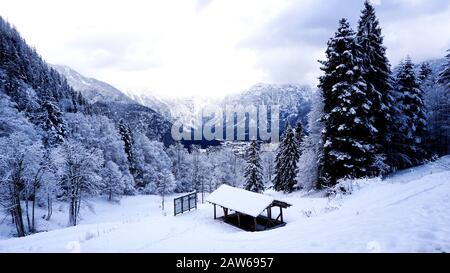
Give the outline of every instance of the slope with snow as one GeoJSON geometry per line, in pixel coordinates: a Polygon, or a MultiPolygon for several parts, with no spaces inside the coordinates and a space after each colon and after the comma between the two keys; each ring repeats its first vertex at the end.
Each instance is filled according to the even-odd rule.
{"type": "Polygon", "coordinates": [[[70,86],[75,90],[81,92],[86,99],[91,103],[95,103],[99,101],[108,102],[134,103],[133,100],[116,88],[107,83],[98,80],[93,78],[86,77],[82,75],[73,69],[67,66],[61,65],[53,65],[53,68],[66,78],[70,86]]]}
{"type": "MultiPolygon", "coordinates": [[[[75,227],[62,228],[21,238],[7,239],[0,241],[0,252],[46,252],[50,251],[63,252],[450,252],[450,247],[450,155],[435,162],[398,173],[383,181],[378,179],[349,181],[353,188],[352,195],[339,195],[332,198],[326,198],[317,193],[295,193],[288,195],[268,192],[276,198],[282,198],[293,205],[285,213],[286,227],[262,232],[246,232],[225,223],[213,219],[213,207],[208,204],[200,204],[198,210],[174,217],[170,210],[163,214],[159,206],[161,199],[155,196],[139,196],[123,198],[120,205],[97,200],[92,200],[95,210],[84,209],[81,224],[75,227]]],[[[58,220],[63,221],[60,214],[58,220]]]]}
{"type": "Polygon", "coordinates": [[[80,92],[88,100],[92,107],[94,113],[105,115],[116,122],[123,120],[131,127],[133,131],[139,131],[144,133],[150,139],[163,142],[167,145],[174,143],[171,137],[170,130],[172,125],[168,119],[153,109],[138,103],[116,88],[106,83],[93,78],[86,77],[69,67],[61,65],[52,66],[63,76],[65,77],[69,85],[76,91],[80,92]]]}
{"type": "Polygon", "coordinates": [[[166,98],[149,93],[139,94],[128,93],[127,95],[139,103],[156,110],[161,114],[169,118],[172,122],[180,119],[182,123],[191,127],[196,127],[196,121],[204,108],[210,106],[226,107],[235,106],[243,106],[276,105],[280,106],[281,122],[288,120],[293,124],[297,121],[301,121],[306,125],[306,116],[310,109],[310,101],[313,90],[310,87],[293,84],[271,84],[259,83],[244,91],[239,93],[227,96],[221,99],[216,98],[198,97],[166,98]]]}

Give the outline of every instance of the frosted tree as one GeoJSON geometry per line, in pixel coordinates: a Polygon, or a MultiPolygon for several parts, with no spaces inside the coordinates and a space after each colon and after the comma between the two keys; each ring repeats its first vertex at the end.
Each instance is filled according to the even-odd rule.
{"type": "Polygon", "coordinates": [[[367,86],[362,75],[362,60],[359,55],[359,51],[355,39],[355,34],[345,18],[339,21],[339,26],[334,38],[329,40],[326,52],[327,61],[321,62],[324,75],[320,77],[319,88],[322,92],[324,101],[324,113],[323,117],[324,129],[322,134],[324,145],[323,154],[319,162],[319,186],[324,187],[335,185],[340,178],[355,178],[369,176],[375,154],[375,148],[372,144],[372,139],[377,131],[370,117],[370,111],[372,104],[366,92],[367,86]]]}
{"type": "Polygon", "coordinates": [[[129,126],[125,124],[124,120],[120,120],[117,127],[122,140],[124,144],[124,150],[127,156],[127,157],[129,164],[129,169],[131,173],[135,177],[139,175],[137,172],[137,170],[134,165],[135,165],[135,161],[133,151],[134,151],[133,146],[134,143],[133,134],[129,126]]]}
{"type": "Polygon", "coordinates": [[[62,198],[69,203],[69,225],[73,226],[77,225],[80,211],[82,203],[86,197],[98,194],[103,187],[100,173],[103,165],[103,160],[102,152],[98,149],[85,147],[82,143],[68,140],[57,149],[55,149],[52,156],[57,166],[60,182],[60,186],[62,193],[62,198]]]}
{"type": "Polygon", "coordinates": [[[168,168],[163,170],[161,170],[158,174],[158,178],[155,182],[155,193],[161,196],[161,207],[164,212],[165,209],[165,196],[168,194],[173,193],[176,186],[175,179],[173,175],[168,168]]]}
{"type": "Polygon", "coordinates": [[[57,172],[57,167],[54,162],[52,156],[53,152],[52,150],[58,148],[53,148],[47,151],[46,149],[43,163],[45,166],[42,172],[41,181],[40,185],[38,189],[38,195],[37,193],[38,202],[45,204],[47,208],[47,212],[45,216],[45,220],[49,221],[51,219],[53,212],[53,202],[56,198],[59,192],[59,186],[57,172]]]}
{"type": "Polygon", "coordinates": [[[32,139],[21,133],[14,133],[6,137],[0,137],[0,147],[2,147],[2,151],[0,154],[0,204],[7,214],[11,215],[13,223],[15,224],[17,235],[19,237],[23,237],[31,231],[32,227],[28,216],[28,232],[24,223],[24,211],[21,200],[29,189],[35,175],[36,163],[39,159],[40,151],[39,147],[34,144],[32,139]]]}
{"type": "Polygon", "coordinates": [[[437,107],[434,109],[434,113],[435,123],[433,130],[436,136],[437,148],[436,146],[437,154],[441,155],[445,155],[450,153],[450,120],[449,116],[450,110],[450,49],[447,51],[449,52],[446,56],[446,61],[442,67],[438,75],[437,80],[438,86],[436,91],[438,99],[437,107]]]}
{"type": "Polygon", "coordinates": [[[60,144],[64,141],[66,134],[66,125],[61,111],[57,105],[53,102],[47,99],[42,102],[40,112],[37,117],[37,121],[40,125],[44,131],[43,143],[45,147],[50,147],[55,145],[60,144]]]}
{"type": "MultiPolygon", "coordinates": [[[[102,151],[103,158],[106,162],[110,161],[117,165],[118,169],[121,173],[121,180],[124,185],[122,193],[119,195],[128,194],[134,194],[134,181],[130,171],[129,162],[124,147],[124,143],[115,125],[111,120],[104,116],[94,115],[85,115],[78,113],[68,113],[64,115],[67,122],[67,133],[71,139],[81,142],[87,147],[97,148],[102,151]]],[[[111,177],[107,177],[107,172],[102,172],[103,179],[107,180],[111,177]]]]}
{"type": "Polygon", "coordinates": [[[260,146],[254,139],[249,145],[246,151],[246,166],[244,176],[245,180],[244,187],[246,190],[259,193],[264,191],[264,185],[263,181],[260,154],[260,146]]]}
{"type": "Polygon", "coordinates": [[[175,143],[177,144],[172,145],[167,149],[167,153],[172,162],[172,172],[174,175],[177,185],[175,191],[180,193],[183,192],[187,192],[192,191],[193,187],[191,179],[191,171],[192,167],[190,163],[189,156],[190,156],[186,148],[180,143],[175,143]]]}
{"type": "Polygon", "coordinates": [[[323,115],[323,100],[321,92],[315,92],[312,101],[312,105],[310,113],[308,115],[308,128],[307,126],[308,135],[304,139],[300,147],[301,151],[301,154],[298,165],[299,169],[297,179],[299,188],[303,188],[307,190],[318,188],[318,162],[322,155],[323,145],[322,136],[322,132],[324,128],[321,119],[323,115]]]}
{"type": "Polygon", "coordinates": [[[222,150],[223,157],[224,162],[221,166],[224,174],[224,183],[228,184],[234,187],[241,186],[244,179],[243,175],[244,173],[245,160],[235,151],[229,147],[224,147],[222,150]]]}
{"type": "Polygon", "coordinates": [[[294,133],[292,129],[288,123],[287,124],[276,158],[276,164],[274,177],[273,182],[273,188],[277,191],[282,191],[288,193],[294,191],[294,188],[297,183],[297,175],[298,169],[297,165],[299,158],[299,149],[298,142],[294,133]]]}
{"type": "Polygon", "coordinates": [[[13,103],[8,96],[2,93],[4,85],[0,85],[0,185],[0,208],[5,211],[6,215],[11,215],[18,236],[23,236],[34,229],[34,219],[29,217],[25,220],[29,223],[27,231],[23,219],[23,211],[21,199],[27,196],[31,197],[36,176],[42,151],[40,143],[40,139],[42,132],[31,124],[22,113],[17,110],[17,104],[13,103]]]}
{"type": "Polygon", "coordinates": [[[140,175],[136,179],[137,190],[145,194],[155,194],[159,177],[165,171],[171,172],[172,166],[172,162],[165,150],[163,143],[149,140],[143,133],[135,133],[135,144],[133,150],[135,161],[135,166],[140,175]]]}
{"type": "Polygon", "coordinates": [[[438,83],[444,85],[445,87],[450,89],[450,49],[447,51],[449,52],[446,56],[446,61],[442,68],[443,69],[439,72],[438,79],[438,83]]]}
{"type": "Polygon", "coordinates": [[[273,175],[275,171],[275,161],[276,155],[274,151],[270,150],[263,150],[261,154],[261,163],[263,171],[263,176],[264,184],[267,186],[272,185],[273,175]]]}
{"type": "MultiPolygon", "coordinates": [[[[49,155],[40,142],[37,142],[30,146],[28,152],[27,156],[28,160],[24,173],[25,176],[23,180],[24,184],[23,189],[23,197],[25,200],[25,208],[28,230],[30,233],[34,233],[36,230],[35,211],[36,203],[39,198],[38,196],[39,190],[42,186],[44,179],[49,179],[53,178],[47,174],[53,170],[49,166],[50,164],[49,155]]],[[[55,184],[55,179],[51,181],[55,184]]]]}
{"type": "Polygon", "coordinates": [[[122,173],[117,165],[112,161],[107,161],[104,166],[101,174],[103,181],[103,187],[102,192],[107,196],[109,201],[113,201],[118,199],[124,192],[125,188],[125,182],[124,184],[122,173]]]}
{"type": "Polygon", "coordinates": [[[395,88],[395,94],[396,106],[398,109],[395,117],[395,121],[397,132],[393,137],[392,146],[395,156],[396,168],[405,168],[422,163],[425,157],[424,142],[426,130],[426,122],[425,109],[423,101],[423,93],[418,83],[414,70],[414,65],[409,57],[405,61],[401,63],[396,77],[395,88]]]}
{"type": "Polygon", "coordinates": [[[303,137],[303,127],[301,123],[302,122],[297,122],[295,129],[295,138],[297,142],[297,145],[300,147],[303,137]]]}
{"type": "Polygon", "coordinates": [[[392,122],[390,113],[390,109],[392,104],[392,79],[389,61],[386,55],[386,49],[383,44],[383,40],[382,31],[373,6],[369,0],[366,0],[358,24],[358,28],[356,38],[359,54],[358,54],[362,61],[360,65],[363,69],[360,72],[366,85],[365,92],[370,103],[370,110],[367,114],[374,128],[373,133],[374,154],[366,156],[373,156],[373,165],[370,171],[373,175],[383,174],[386,170],[385,160],[386,161],[391,133],[389,130],[389,126],[392,122]]]}
{"type": "Polygon", "coordinates": [[[441,145],[445,142],[442,138],[443,133],[441,125],[443,120],[447,118],[445,113],[443,117],[441,110],[445,104],[445,92],[443,92],[444,88],[437,83],[436,75],[428,62],[423,62],[420,66],[418,77],[418,80],[420,84],[420,88],[423,92],[424,104],[426,108],[426,116],[427,132],[425,142],[425,148],[431,158],[434,155],[440,155],[441,145]]]}
{"type": "Polygon", "coordinates": [[[423,62],[420,66],[419,72],[418,79],[420,82],[420,84],[423,89],[427,88],[434,83],[436,79],[434,78],[433,71],[429,63],[427,62],[423,62]]]}
{"type": "Polygon", "coordinates": [[[206,188],[208,181],[211,177],[209,160],[205,150],[203,150],[198,146],[193,145],[191,148],[191,158],[192,174],[191,172],[193,186],[196,191],[201,193],[201,198],[202,204],[204,201],[205,193],[207,189],[206,188]]]}

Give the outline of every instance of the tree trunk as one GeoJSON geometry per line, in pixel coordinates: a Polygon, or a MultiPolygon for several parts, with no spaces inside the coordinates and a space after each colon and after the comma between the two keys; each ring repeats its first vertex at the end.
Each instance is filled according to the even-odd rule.
{"type": "Polygon", "coordinates": [[[16,228],[18,237],[23,237],[25,236],[24,225],[22,215],[22,211],[20,203],[20,199],[18,195],[15,195],[13,198],[14,205],[13,210],[12,212],[14,217],[14,221],[16,228]]]}
{"type": "MultiPolygon", "coordinates": [[[[12,212],[17,232],[18,237],[23,237],[25,236],[25,232],[23,220],[22,215],[22,210],[20,200],[20,195],[21,169],[19,169],[19,170],[13,178],[12,183],[12,212]]],[[[20,165],[22,165],[21,162],[20,165]]]]}
{"type": "Polygon", "coordinates": [[[76,226],[76,216],[77,202],[75,197],[72,197],[70,202],[69,213],[69,225],[74,226],[76,226]]]}
{"type": "Polygon", "coordinates": [[[26,218],[27,220],[28,232],[32,231],[31,230],[31,223],[29,213],[29,203],[28,196],[26,196],[25,204],[26,208],[26,218]]]}
{"type": "Polygon", "coordinates": [[[35,194],[32,199],[32,208],[31,225],[31,232],[33,232],[34,233],[36,229],[35,228],[35,205],[36,201],[35,194]]]}
{"type": "Polygon", "coordinates": [[[51,218],[52,214],[52,200],[50,196],[50,194],[48,194],[47,199],[47,215],[46,219],[48,222],[51,218]]]}

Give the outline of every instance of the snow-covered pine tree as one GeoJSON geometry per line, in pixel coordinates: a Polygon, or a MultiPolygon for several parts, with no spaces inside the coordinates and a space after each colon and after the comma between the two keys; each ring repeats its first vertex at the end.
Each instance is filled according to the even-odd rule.
{"type": "Polygon", "coordinates": [[[297,164],[300,156],[299,149],[298,141],[291,128],[289,124],[287,124],[281,144],[276,157],[276,161],[275,176],[273,180],[273,188],[277,191],[282,191],[286,193],[289,193],[293,191],[295,186],[297,183],[297,178],[298,168],[297,164]]]}
{"type": "Polygon", "coordinates": [[[395,103],[398,108],[397,115],[395,116],[397,131],[394,138],[393,144],[395,153],[397,153],[396,168],[404,168],[413,166],[422,163],[425,157],[424,143],[426,128],[426,122],[425,109],[423,101],[423,94],[416,77],[414,70],[414,65],[409,56],[405,61],[401,63],[396,77],[395,88],[395,103]]]}
{"type": "Polygon", "coordinates": [[[450,153],[450,84],[450,48],[446,57],[446,61],[443,65],[442,68],[437,77],[437,82],[438,86],[433,90],[435,93],[435,98],[434,103],[435,107],[433,113],[434,122],[433,123],[433,131],[429,133],[436,137],[436,153],[439,155],[445,155],[450,153]]]}
{"type": "Polygon", "coordinates": [[[297,122],[295,129],[295,138],[297,142],[298,147],[300,147],[303,137],[303,127],[301,123],[302,122],[297,122]]]}
{"type": "Polygon", "coordinates": [[[392,123],[389,110],[392,104],[392,80],[390,64],[386,54],[386,49],[383,45],[383,40],[382,31],[373,6],[369,0],[366,0],[358,24],[358,28],[356,38],[359,50],[359,54],[362,59],[362,76],[367,86],[366,89],[367,96],[371,104],[369,118],[375,129],[372,142],[375,146],[375,150],[371,172],[372,175],[378,175],[384,172],[386,158],[388,153],[388,145],[390,137],[389,124],[392,123]]]}
{"type": "Polygon", "coordinates": [[[429,156],[431,157],[436,154],[438,154],[439,146],[439,134],[436,129],[438,129],[439,119],[439,115],[437,115],[439,111],[440,105],[442,101],[442,95],[436,82],[436,75],[428,62],[423,62],[420,66],[419,70],[418,77],[420,88],[423,92],[424,102],[426,109],[426,117],[427,131],[425,141],[425,148],[429,156]]]}
{"type": "Polygon", "coordinates": [[[450,89],[450,50],[449,48],[448,53],[446,56],[446,62],[443,66],[441,71],[439,74],[438,79],[438,83],[443,85],[449,89],[450,89]]]}
{"type": "Polygon", "coordinates": [[[371,142],[376,131],[374,127],[373,120],[369,119],[369,114],[372,104],[366,93],[366,85],[362,76],[362,61],[359,56],[359,51],[355,39],[355,34],[346,19],[341,19],[335,37],[329,40],[326,52],[327,61],[322,61],[322,69],[325,74],[319,78],[320,82],[318,86],[323,93],[324,107],[324,113],[322,119],[324,126],[322,135],[324,143],[323,153],[319,163],[319,187],[325,187],[335,185],[340,178],[355,178],[368,176],[373,163],[375,149],[371,142]]]}
{"type": "Polygon", "coordinates": [[[133,135],[131,130],[127,124],[122,120],[120,120],[117,126],[118,128],[119,133],[124,144],[124,149],[128,159],[130,172],[133,176],[135,179],[138,175],[138,171],[135,165],[134,152],[133,154],[134,148],[133,150],[134,140],[133,135]]]}
{"type": "Polygon", "coordinates": [[[429,63],[427,62],[423,62],[420,66],[418,78],[420,81],[421,87],[425,87],[423,85],[428,82],[428,81],[433,82],[433,76],[432,78],[433,71],[429,63]]]}
{"type": "Polygon", "coordinates": [[[323,101],[321,92],[316,92],[313,96],[311,100],[312,105],[311,110],[308,114],[307,127],[308,135],[304,139],[300,148],[301,154],[298,165],[299,169],[297,179],[298,183],[298,187],[308,190],[314,189],[319,187],[318,182],[318,164],[319,160],[322,156],[323,144],[322,139],[323,123],[321,119],[323,115],[323,101]]]}
{"type": "Polygon", "coordinates": [[[245,182],[244,187],[246,190],[259,193],[264,191],[264,185],[263,181],[260,154],[260,148],[258,143],[254,139],[247,148],[246,155],[246,159],[247,163],[244,174],[245,182]]]}
{"type": "Polygon", "coordinates": [[[40,112],[37,117],[37,122],[41,127],[44,131],[43,143],[46,148],[51,147],[58,144],[61,144],[64,140],[66,136],[66,127],[65,122],[62,116],[62,113],[57,105],[50,100],[46,99],[41,103],[41,107],[40,112]]]}

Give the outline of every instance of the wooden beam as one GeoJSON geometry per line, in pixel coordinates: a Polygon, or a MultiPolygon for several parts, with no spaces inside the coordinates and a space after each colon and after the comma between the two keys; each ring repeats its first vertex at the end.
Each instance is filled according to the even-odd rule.
{"type": "Polygon", "coordinates": [[[216,219],[216,204],[214,204],[214,219],[216,219]]]}
{"type": "Polygon", "coordinates": [[[257,231],[257,217],[254,217],[254,231],[257,231]]]}
{"type": "Polygon", "coordinates": [[[241,223],[240,218],[240,213],[238,212],[236,212],[238,219],[238,227],[241,227],[240,221],[241,223]]]}
{"type": "Polygon", "coordinates": [[[281,218],[280,219],[282,223],[284,222],[283,219],[282,207],[280,207],[280,214],[281,218]]]}

